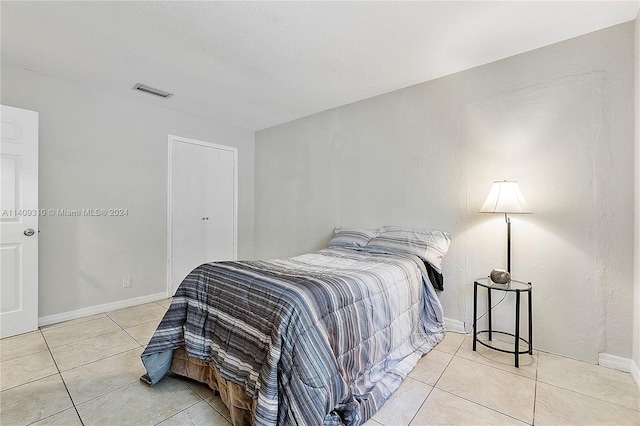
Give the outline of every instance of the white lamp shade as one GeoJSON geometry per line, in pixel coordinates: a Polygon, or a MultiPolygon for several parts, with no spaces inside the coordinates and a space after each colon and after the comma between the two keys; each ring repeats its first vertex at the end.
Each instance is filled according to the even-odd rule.
{"type": "Polygon", "coordinates": [[[520,191],[516,181],[495,181],[492,186],[489,194],[485,202],[480,210],[483,213],[493,213],[518,214],[531,213],[530,208],[524,199],[520,191]]]}

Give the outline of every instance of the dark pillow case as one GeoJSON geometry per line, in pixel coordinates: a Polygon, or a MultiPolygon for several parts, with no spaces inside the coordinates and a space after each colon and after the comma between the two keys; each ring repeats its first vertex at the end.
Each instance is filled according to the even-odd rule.
{"type": "Polygon", "coordinates": [[[443,275],[439,272],[428,262],[424,261],[427,272],[428,277],[435,289],[441,291],[445,291],[443,286],[444,282],[443,275]]]}

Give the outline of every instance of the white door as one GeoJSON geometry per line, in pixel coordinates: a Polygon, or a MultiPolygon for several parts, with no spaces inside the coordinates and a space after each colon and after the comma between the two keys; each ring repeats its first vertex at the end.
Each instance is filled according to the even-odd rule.
{"type": "Polygon", "coordinates": [[[38,326],[38,217],[40,213],[38,209],[38,113],[2,105],[0,116],[1,147],[0,152],[1,163],[0,168],[1,181],[0,212],[0,337],[6,337],[36,330],[38,326]]]}
{"type": "Polygon", "coordinates": [[[237,177],[235,165],[237,161],[237,149],[170,135],[169,140],[169,271],[169,293],[173,294],[181,282],[195,267],[207,262],[236,259],[237,253],[236,215],[237,207],[237,177]]]}

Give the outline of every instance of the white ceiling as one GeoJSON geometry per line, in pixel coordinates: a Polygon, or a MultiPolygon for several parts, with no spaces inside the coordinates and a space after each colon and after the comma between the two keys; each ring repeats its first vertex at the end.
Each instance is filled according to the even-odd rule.
{"type": "Polygon", "coordinates": [[[631,20],[636,19],[640,2],[636,1],[540,1],[518,2],[503,1],[341,2],[151,2],[137,1],[103,2],[1,2],[1,58],[3,62],[128,97],[135,98],[254,131],[328,109],[419,83],[631,20]],[[130,90],[138,81],[171,92],[176,95],[165,100],[130,90]]]}

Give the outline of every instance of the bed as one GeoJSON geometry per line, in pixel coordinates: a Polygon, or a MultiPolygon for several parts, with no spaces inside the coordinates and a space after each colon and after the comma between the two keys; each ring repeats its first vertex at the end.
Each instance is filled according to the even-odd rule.
{"type": "Polygon", "coordinates": [[[229,409],[233,425],[360,425],[371,417],[400,385],[420,358],[444,338],[443,315],[435,287],[441,288],[441,264],[449,246],[449,235],[439,231],[385,227],[375,230],[338,227],[327,247],[316,252],[285,259],[207,263],[193,270],[179,286],[166,313],[141,357],[147,372],[141,379],[153,386],[168,372],[199,381],[218,391],[229,409]]]}

